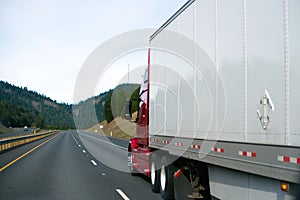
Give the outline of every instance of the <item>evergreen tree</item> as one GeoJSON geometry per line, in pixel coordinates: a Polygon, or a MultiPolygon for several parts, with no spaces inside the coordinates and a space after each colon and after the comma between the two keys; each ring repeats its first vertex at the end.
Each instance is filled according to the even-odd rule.
{"type": "Polygon", "coordinates": [[[108,97],[104,105],[104,110],[105,118],[107,122],[108,123],[109,123],[114,119],[111,107],[112,92],[110,92],[108,97]]]}

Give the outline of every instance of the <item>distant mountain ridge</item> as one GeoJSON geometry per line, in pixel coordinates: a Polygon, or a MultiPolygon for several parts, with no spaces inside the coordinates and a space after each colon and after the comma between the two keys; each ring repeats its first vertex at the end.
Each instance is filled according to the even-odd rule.
{"type": "Polygon", "coordinates": [[[30,91],[25,87],[23,88],[15,86],[6,82],[0,81],[0,121],[4,126],[9,127],[20,127],[27,126],[38,127],[48,129],[60,129],[75,128],[72,114],[72,105],[62,103],[58,103],[46,96],[38,93],[34,91],[30,91]]]}
{"type": "Polygon", "coordinates": [[[135,96],[138,95],[139,85],[135,84],[123,84],[118,86],[113,90],[108,91],[74,105],[71,104],[59,103],[42,94],[40,94],[35,91],[31,91],[26,88],[18,87],[6,82],[0,80],[0,123],[7,127],[21,127],[28,126],[46,129],[85,129],[91,127],[96,124],[103,121],[108,117],[114,116],[117,117],[124,115],[125,103],[126,99],[130,98],[131,94],[135,91],[135,96]],[[113,100],[112,102],[117,109],[110,110],[110,101],[113,96],[113,100]],[[109,98],[109,104],[107,101],[109,98]]]}

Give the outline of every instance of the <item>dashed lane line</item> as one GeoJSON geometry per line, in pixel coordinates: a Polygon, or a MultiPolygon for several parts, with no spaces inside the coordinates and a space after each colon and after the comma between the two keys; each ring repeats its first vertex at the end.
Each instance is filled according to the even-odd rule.
{"type": "Polygon", "coordinates": [[[116,189],[117,193],[125,200],[130,200],[126,195],[121,189],[116,189]]]}
{"type": "Polygon", "coordinates": [[[97,166],[97,163],[93,160],[91,160],[91,163],[95,166],[97,166]]]}
{"type": "MultiPolygon", "coordinates": [[[[78,147],[82,148],[81,147],[81,146],[82,145],[78,144],[78,142],[73,135],[72,133],[72,136],[75,141],[78,145],[78,147]]],[[[93,160],[91,160],[91,163],[95,166],[97,166],[97,163],[93,160]]],[[[85,155],[86,154],[86,150],[83,149],[82,151],[85,155]]]]}
{"type": "Polygon", "coordinates": [[[75,135],[71,134],[76,143],[78,144],[78,142],[74,136],[75,135]]]}

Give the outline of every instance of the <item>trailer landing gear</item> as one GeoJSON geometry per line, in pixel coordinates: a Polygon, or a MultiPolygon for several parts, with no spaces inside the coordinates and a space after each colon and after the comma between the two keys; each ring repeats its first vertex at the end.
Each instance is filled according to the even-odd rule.
{"type": "Polygon", "coordinates": [[[200,180],[199,176],[196,176],[196,179],[195,177],[193,181],[191,176],[191,178],[192,182],[191,180],[191,185],[193,189],[192,194],[186,196],[189,198],[192,199],[204,199],[204,196],[201,195],[201,192],[205,191],[205,188],[200,184],[200,180]]]}

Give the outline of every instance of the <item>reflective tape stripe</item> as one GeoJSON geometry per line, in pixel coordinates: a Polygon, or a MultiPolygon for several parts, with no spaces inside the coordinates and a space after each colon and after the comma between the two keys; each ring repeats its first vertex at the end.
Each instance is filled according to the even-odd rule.
{"type": "Polygon", "coordinates": [[[211,150],[215,152],[222,153],[223,153],[226,151],[222,148],[212,147],[211,150]]]}
{"type": "Polygon", "coordinates": [[[164,140],[163,141],[162,140],[163,144],[167,145],[168,144],[171,142],[164,140]]]}
{"type": "Polygon", "coordinates": [[[289,163],[300,164],[300,158],[295,157],[283,156],[278,156],[277,160],[281,162],[285,162],[289,163]]]}
{"type": "Polygon", "coordinates": [[[238,151],[238,153],[240,156],[251,157],[256,158],[257,155],[256,152],[241,151],[238,151]]]}
{"type": "Polygon", "coordinates": [[[202,147],[199,145],[192,144],[191,147],[191,148],[196,149],[200,149],[202,147]]]}
{"type": "Polygon", "coordinates": [[[175,145],[178,146],[183,146],[183,143],[177,142],[175,142],[175,145]]]}

